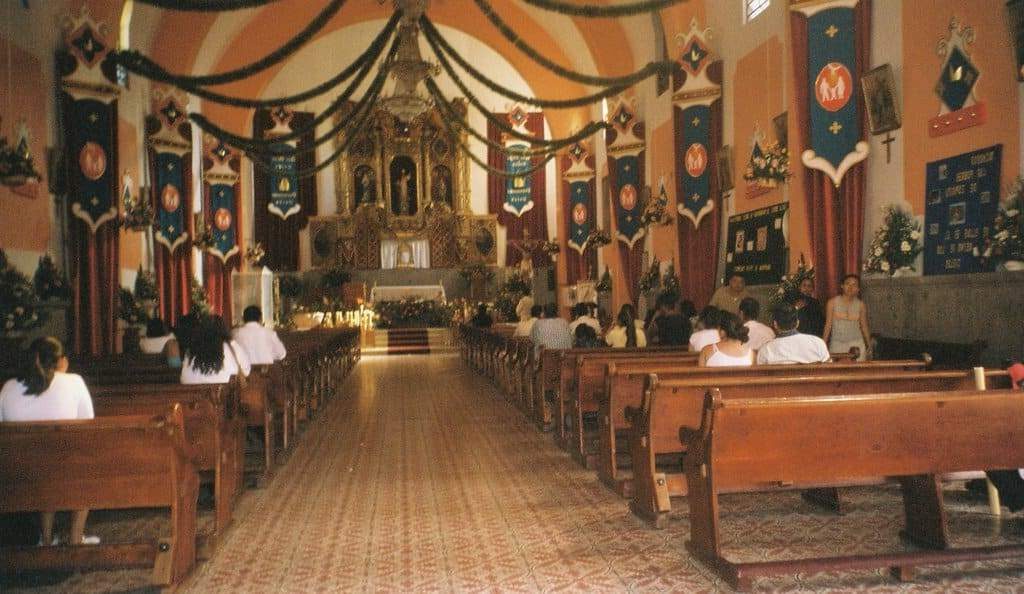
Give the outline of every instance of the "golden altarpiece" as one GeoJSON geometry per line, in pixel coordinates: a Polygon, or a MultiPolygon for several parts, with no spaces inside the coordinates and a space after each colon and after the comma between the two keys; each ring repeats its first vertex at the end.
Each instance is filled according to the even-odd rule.
{"type": "MultiPolygon", "coordinates": [[[[310,227],[312,265],[317,268],[340,266],[356,270],[376,270],[382,267],[382,241],[397,247],[397,267],[412,267],[412,245],[429,245],[429,268],[451,268],[474,262],[496,265],[496,221],[494,215],[473,215],[470,206],[469,158],[460,149],[467,141],[465,131],[460,139],[448,133],[438,109],[433,108],[406,124],[384,110],[377,110],[362,134],[351,141],[345,154],[338,160],[335,171],[336,215],[313,217],[310,227]]],[[[467,107],[462,99],[452,103],[464,115],[467,107]]]]}

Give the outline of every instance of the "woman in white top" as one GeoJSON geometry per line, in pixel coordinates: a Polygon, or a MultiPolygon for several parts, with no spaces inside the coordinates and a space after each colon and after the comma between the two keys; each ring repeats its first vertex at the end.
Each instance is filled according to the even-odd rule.
{"type": "Polygon", "coordinates": [[[720,341],[706,346],[701,350],[697,366],[704,367],[721,367],[750,366],[754,365],[755,351],[748,346],[749,330],[743,325],[738,317],[731,312],[719,312],[719,327],[720,341]]]}
{"type": "Polygon", "coordinates": [[[164,354],[170,367],[180,367],[181,363],[179,345],[174,333],[172,333],[161,318],[155,317],[148,321],[145,336],[139,339],[140,351],[145,354],[164,354]]]}
{"type": "MultiPolygon", "coordinates": [[[[67,373],[68,363],[60,341],[52,337],[38,338],[30,345],[26,367],[17,378],[8,380],[0,390],[0,422],[56,421],[95,418],[90,394],[81,376],[67,373]]],[[[72,512],[71,544],[99,544],[98,536],[83,536],[88,510],[76,510],[72,512]]],[[[53,538],[54,511],[42,511],[41,516],[41,544],[49,545],[58,543],[53,538]]]]}
{"type": "Polygon", "coordinates": [[[699,353],[708,345],[717,343],[720,339],[719,326],[719,319],[721,311],[717,307],[709,305],[702,310],[697,319],[695,330],[691,335],[689,341],[690,351],[699,353]]]}
{"type": "Polygon", "coordinates": [[[246,352],[243,347],[231,339],[223,319],[219,316],[204,316],[198,323],[186,347],[182,363],[181,384],[228,383],[234,375],[241,373],[243,377],[250,373],[251,365],[246,352]]]}
{"type": "Polygon", "coordinates": [[[859,350],[858,361],[866,361],[870,355],[867,345],[870,344],[870,332],[868,326],[866,308],[859,298],[860,290],[860,278],[852,274],[844,277],[842,281],[842,294],[829,300],[826,307],[826,319],[823,338],[828,345],[830,352],[836,353],[849,352],[854,346],[859,350]]]}
{"type": "Polygon", "coordinates": [[[632,304],[627,303],[621,307],[616,324],[607,332],[605,340],[608,345],[614,348],[621,348],[646,347],[647,344],[642,322],[636,318],[635,311],[632,304]]]}

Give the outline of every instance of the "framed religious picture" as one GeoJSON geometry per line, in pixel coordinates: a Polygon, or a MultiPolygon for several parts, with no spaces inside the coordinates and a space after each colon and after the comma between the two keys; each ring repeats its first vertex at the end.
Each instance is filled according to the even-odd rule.
{"type": "Polygon", "coordinates": [[[732,147],[724,144],[718,152],[718,169],[717,167],[719,186],[722,193],[728,192],[734,190],[733,166],[732,147]]]}
{"type": "Polygon", "coordinates": [[[900,128],[902,124],[897,94],[894,74],[890,64],[885,64],[869,71],[862,78],[862,85],[867,111],[870,130],[873,135],[883,134],[900,128]]]}

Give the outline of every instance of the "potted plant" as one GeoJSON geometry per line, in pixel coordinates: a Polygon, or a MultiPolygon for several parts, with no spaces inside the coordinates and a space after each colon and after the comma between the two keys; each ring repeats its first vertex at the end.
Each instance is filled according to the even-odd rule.
{"type": "Polygon", "coordinates": [[[6,359],[9,355],[18,351],[27,332],[40,326],[43,322],[39,307],[40,303],[34,287],[27,277],[12,266],[7,259],[6,254],[0,248],[0,336],[3,340],[0,358],[6,359]]]}
{"type": "Polygon", "coordinates": [[[923,249],[920,243],[922,236],[920,223],[900,208],[890,206],[885,208],[885,216],[882,226],[875,232],[864,268],[864,272],[885,274],[891,276],[904,275],[914,270],[914,262],[923,249]]]}

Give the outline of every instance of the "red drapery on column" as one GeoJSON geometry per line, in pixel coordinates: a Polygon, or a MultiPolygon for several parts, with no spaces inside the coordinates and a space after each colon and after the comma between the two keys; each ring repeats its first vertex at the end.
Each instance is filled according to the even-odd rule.
{"type": "Polygon", "coordinates": [[[119,284],[119,228],[114,221],[102,225],[94,234],[85,222],[70,215],[69,242],[71,269],[70,280],[73,290],[71,330],[72,334],[72,351],[79,354],[106,355],[115,353],[117,330],[115,316],[117,310],[116,295],[119,284]]]}
{"type": "MultiPolygon", "coordinates": [[[[804,169],[804,186],[813,263],[816,269],[817,293],[826,298],[838,294],[842,275],[860,273],[862,260],[861,246],[864,224],[864,197],[866,173],[866,162],[862,161],[851,168],[845,175],[837,189],[827,175],[818,170],[804,169]]],[[[795,12],[791,12],[791,22],[797,119],[802,147],[810,146],[809,90],[807,83],[809,76],[806,59],[808,51],[807,19],[795,12]]],[[[859,82],[870,60],[871,0],[861,0],[855,9],[857,45],[858,50],[853,80],[859,82]]],[[[866,139],[867,123],[862,98],[858,92],[855,97],[862,135],[866,139]]]]}
{"type": "MultiPolygon", "coordinates": [[[[300,177],[298,194],[301,211],[284,220],[267,210],[267,204],[270,199],[268,172],[257,163],[254,167],[254,241],[262,243],[267,253],[263,264],[275,271],[297,271],[300,265],[299,242],[299,232],[307,226],[308,218],[317,214],[317,201],[315,176],[300,177]]],[[[272,126],[269,111],[261,109],[254,113],[254,137],[262,138],[272,126]]],[[[310,112],[295,112],[291,121],[292,130],[296,130],[310,126],[315,116],[310,112]]],[[[315,150],[297,155],[296,168],[301,171],[315,166],[315,150]]],[[[315,138],[315,131],[311,130],[298,139],[298,149],[310,146],[315,138]]]]}
{"type": "Polygon", "coordinates": [[[233,310],[232,305],[232,287],[231,274],[233,267],[230,260],[226,265],[220,259],[205,252],[203,264],[204,288],[212,312],[223,317],[228,323],[232,323],[233,310]]]}
{"type": "MultiPolygon", "coordinates": [[[[546,199],[546,167],[541,167],[532,175],[531,182],[533,208],[519,216],[504,210],[503,206],[506,196],[506,177],[488,173],[488,201],[489,213],[497,215],[497,222],[506,228],[506,266],[516,266],[522,258],[520,251],[511,246],[511,242],[524,239],[523,229],[528,229],[531,239],[544,241],[548,239],[546,199]]],[[[528,113],[525,127],[528,133],[539,138],[544,139],[544,113],[528,113]]],[[[490,147],[488,153],[488,164],[493,168],[501,170],[507,169],[505,154],[490,147]]],[[[502,144],[502,131],[488,120],[488,138],[493,142],[502,144]]],[[[550,264],[550,258],[540,253],[534,253],[534,266],[545,266],[550,264]]],[[[494,113],[495,117],[507,120],[509,115],[505,113],[494,113]]],[[[537,157],[532,161],[535,165],[541,158],[537,157]]]]}

